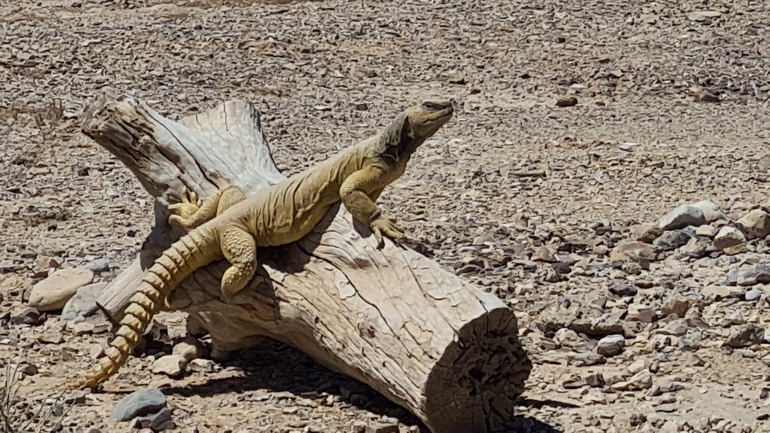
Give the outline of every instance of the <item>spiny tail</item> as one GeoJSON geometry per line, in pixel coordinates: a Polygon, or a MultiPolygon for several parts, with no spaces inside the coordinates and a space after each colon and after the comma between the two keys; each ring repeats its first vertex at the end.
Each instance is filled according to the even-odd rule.
{"type": "Polygon", "coordinates": [[[165,302],[172,290],[196,269],[222,257],[219,245],[209,245],[213,242],[217,242],[217,237],[213,230],[202,226],[190,232],[175,242],[157,258],[146,274],[125,310],[115,337],[110,343],[98,365],[86,373],[86,377],[78,383],[77,388],[95,387],[108,379],[123,365],[136,346],[151,320],[165,302]]]}

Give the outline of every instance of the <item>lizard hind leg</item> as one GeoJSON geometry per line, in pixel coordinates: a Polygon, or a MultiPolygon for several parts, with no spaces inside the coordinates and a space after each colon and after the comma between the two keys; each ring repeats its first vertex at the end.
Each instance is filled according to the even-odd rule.
{"type": "Polygon", "coordinates": [[[214,218],[222,213],[231,206],[245,199],[245,195],[241,189],[233,185],[227,185],[210,196],[203,201],[199,200],[194,192],[185,189],[182,195],[182,202],[173,204],[168,207],[170,213],[169,222],[178,224],[189,231],[214,218]]]}
{"type": "Polygon", "coordinates": [[[254,238],[246,231],[240,228],[234,227],[224,231],[220,238],[220,244],[223,255],[231,265],[225,272],[222,277],[221,284],[221,290],[224,300],[228,301],[241,291],[249,283],[256,271],[257,264],[256,255],[256,244],[254,238]]]}

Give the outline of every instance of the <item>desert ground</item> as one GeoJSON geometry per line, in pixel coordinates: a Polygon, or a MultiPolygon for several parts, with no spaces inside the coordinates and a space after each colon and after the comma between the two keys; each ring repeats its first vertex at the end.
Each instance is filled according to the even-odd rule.
{"type": "Polygon", "coordinates": [[[186,333],[184,313],[162,313],[141,357],[132,357],[101,393],[59,393],[90,364],[110,338],[108,326],[70,323],[56,311],[39,316],[27,306],[32,287],[59,269],[90,269],[89,283],[109,282],[131,263],[151,228],[153,200],[124,165],[80,131],[79,115],[106,86],[141,99],[170,119],[205,111],[228,99],[246,99],[258,107],[278,167],[289,176],[374,133],[403,108],[425,99],[453,99],[457,108],[454,118],[413,156],[405,175],[386,190],[378,203],[407,229],[410,245],[462,278],[505,300],[516,312],[521,337],[534,366],[508,432],[770,432],[770,274],[766,222],[770,131],[770,6],[760,1],[600,1],[362,0],[286,1],[140,0],[22,1],[0,3],[0,367],[17,372],[18,393],[2,406],[20,431],[117,432],[162,430],[184,432],[428,432],[413,416],[364,385],[323,368],[299,352],[276,342],[244,351],[222,364],[201,358],[176,377],[152,372],[155,359],[186,333]],[[148,386],[164,390],[167,420],[117,421],[110,416],[119,399],[148,386]],[[686,208],[690,221],[655,230],[677,206],[710,200],[715,217],[686,208]],[[753,212],[755,225],[741,219],[753,212]]]}

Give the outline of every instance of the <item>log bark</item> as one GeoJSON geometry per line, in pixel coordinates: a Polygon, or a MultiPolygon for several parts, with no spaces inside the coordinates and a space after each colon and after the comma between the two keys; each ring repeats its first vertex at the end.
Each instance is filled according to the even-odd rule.
{"type": "MultiPolygon", "coordinates": [[[[355,222],[343,206],[336,206],[311,234],[295,244],[259,250],[260,269],[251,284],[231,303],[220,301],[219,280],[227,265],[223,260],[198,270],[173,291],[165,309],[183,311],[210,334],[215,355],[221,358],[234,350],[250,347],[266,335],[293,346],[331,369],[361,381],[416,415],[434,433],[487,432],[513,417],[514,399],[521,393],[532,366],[518,339],[517,321],[513,311],[497,298],[467,283],[420,254],[386,240],[384,249],[378,249],[370,232],[355,222]]],[[[149,264],[181,234],[167,222],[167,204],[177,201],[184,186],[205,198],[227,181],[250,193],[286,178],[277,170],[261,126],[259,113],[248,101],[230,100],[209,111],[174,122],[159,115],[139,99],[124,95],[117,97],[108,90],[91,104],[81,118],[82,131],[122,161],[156,200],[154,226],[135,262],[105,288],[98,303],[116,322],[149,264]]]]}

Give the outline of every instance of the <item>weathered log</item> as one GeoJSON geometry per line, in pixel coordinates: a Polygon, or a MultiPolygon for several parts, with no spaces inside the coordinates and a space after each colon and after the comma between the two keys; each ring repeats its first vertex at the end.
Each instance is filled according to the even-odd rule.
{"type": "MultiPolygon", "coordinates": [[[[265,335],[296,347],[327,367],[361,381],[416,415],[435,433],[486,432],[513,416],[514,399],[521,393],[532,364],[519,343],[516,316],[501,300],[467,283],[420,254],[386,240],[381,250],[368,230],[355,222],[343,206],[336,206],[312,233],[293,245],[260,249],[258,275],[230,304],[220,300],[219,280],[227,264],[221,260],[195,272],[173,292],[165,308],[184,311],[210,334],[215,356],[224,357],[231,351],[251,346],[265,335]]],[[[134,173],[144,188],[156,199],[155,224],[135,262],[106,287],[98,303],[117,322],[145,269],[180,233],[167,222],[167,204],[177,201],[184,186],[205,198],[227,181],[250,193],[285,179],[276,167],[262,130],[258,111],[246,101],[229,101],[207,112],[174,122],[163,117],[135,97],[104,94],[88,107],[82,118],[82,131],[122,161],[134,173]]]]}

